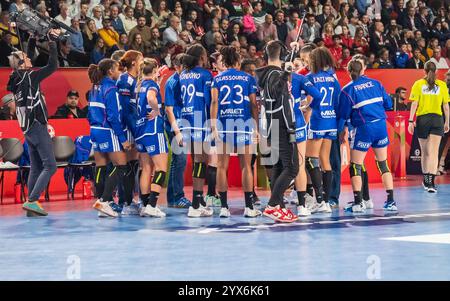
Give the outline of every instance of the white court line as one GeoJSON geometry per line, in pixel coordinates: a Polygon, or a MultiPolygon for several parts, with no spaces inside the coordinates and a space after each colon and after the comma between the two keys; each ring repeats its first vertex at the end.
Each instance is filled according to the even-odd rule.
{"type": "Polygon", "coordinates": [[[360,217],[356,216],[351,219],[330,220],[316,221],[309,221],[307,220],[299,222],[291,223],[278,223],[270,224],[250,225],[238,226],[235,228],[228,227],[220,228],[215,227],[213,228],[205,228],[194,230],[200,234],[207,234],[215,232],[219,232],[248,231],[260,229],[269,229],[279,227],[289,227],[302,226],[314,224],[324,225],[327,224],[339,224],[360,222],[371,221],[384,220],[405,219],[414,218],[435,217],[450,216],[450,212],[443,213],[432,213],[418,214],[396,215],[388,216],[366,217],[360,217]]]}
{"type": "Polygon", "coordinates": [[[382,240],[400,241],[411,242],[434,243],[441,244],[450,244],[450,233],[445,233],[441,234],[421,235],[411,236],[395,237],[379,238],[382,240]]]}

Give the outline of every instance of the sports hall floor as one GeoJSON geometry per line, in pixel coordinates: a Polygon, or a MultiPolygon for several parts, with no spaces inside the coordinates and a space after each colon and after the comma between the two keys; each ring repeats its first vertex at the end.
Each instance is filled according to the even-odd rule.
{"type": "MultiPolygon", "coordinates": [[[[92,201],[77,200],[44,203],[50,214],[47,218],[25,218],[19,205],[0,205],[0,280],[256,280],[450,280],[450,175],[439,179],[438,194],[430,194],[423,191],[418,178],[396,183],[396,200],[399,207],[399,214],[386,214],[380,209],[385,199],[385,193],[380,184],[371,185],[371,195],[377,209],[357,216],[334,210],[333,215],[314,215],[293,224],[276,224],[267,218],[247,219],[242,217],[243,205],[241,194],[238,190],[229,191],[232,219],[220,219],[217,215],[211,218],[191,219],[187,217],[185,209],[164,209],[169,215],[164,219],[129,217],[114,219],[99,219],[96,212],[90,208],[92,201]]],[[[350,186],[345,185],[341,197],[341,207],[351,200],[350,186]]],[[[267,200],[268,192],[258,191],[264,205],[267,200]]]]}

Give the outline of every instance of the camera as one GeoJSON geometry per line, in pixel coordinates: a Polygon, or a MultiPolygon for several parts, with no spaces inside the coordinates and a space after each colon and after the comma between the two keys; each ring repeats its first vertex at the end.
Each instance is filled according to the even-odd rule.
{"type": "MultiPolygon", "coordinates": [[[[34,10],[29,8],[25,8],[25,9],[19,12],[15,12],[10,14],[11,21],[16,23],[17,28],[20,30],[25,31],[35,36],[39,39],[48,39],[48,34],[50,30],[55,29],[63,29],[71,33],[75,33],[75,31],[67,25],[49,17],[44,16],[34,10]]],[[[61,34],[56,40],[63,40],[67,38],[67,35],[61,34]]]]}

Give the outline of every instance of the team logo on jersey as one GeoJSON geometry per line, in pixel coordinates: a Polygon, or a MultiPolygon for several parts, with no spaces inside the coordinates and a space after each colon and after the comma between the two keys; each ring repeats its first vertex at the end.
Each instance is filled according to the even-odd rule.
{"type": "Polygon", "coordinates": [[[147,152],[150,153],[155,151],[155,145],[150,145],[152,146],[147,146],[146,149],[147,152]]]}

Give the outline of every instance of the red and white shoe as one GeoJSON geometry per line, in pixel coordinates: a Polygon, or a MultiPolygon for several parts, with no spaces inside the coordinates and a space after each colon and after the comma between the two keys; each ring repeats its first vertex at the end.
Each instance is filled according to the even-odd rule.
{"type": "Polygon", "coordinates": [[[274,207],[268,206],[267,206],[262,214],[278,222],[291,223],[297,220],[299,218],[291,212],[291,211],[284,208],[280,208],[280,206],[278,205],[274,207]]]}

